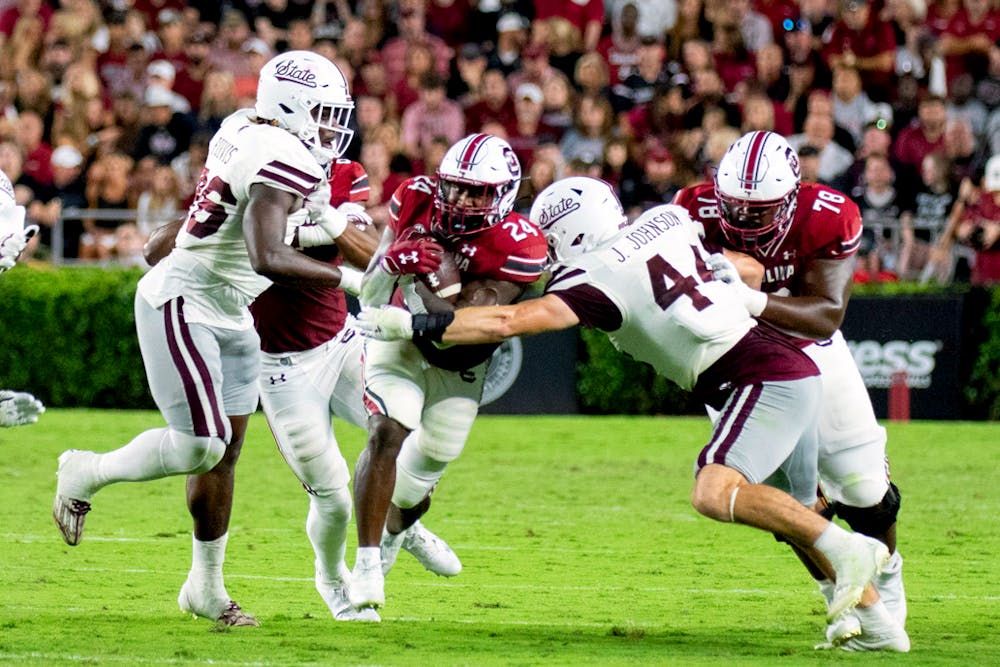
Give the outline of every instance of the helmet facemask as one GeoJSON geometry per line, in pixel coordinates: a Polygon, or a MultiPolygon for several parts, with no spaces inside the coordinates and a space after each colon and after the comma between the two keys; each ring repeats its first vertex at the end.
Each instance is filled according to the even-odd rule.
{"type": "Polygon", "coordinates": [[[439,176],[434,203],[436,214],[433,226],[444,235],[453,236],[474,233],[497,223],[500,218],[497,214],[502,197],[513,186],[509,182],[500,184],[482,183],[450,176],[439,176]]]}
{"type": "Polygon", "coordinates": [[[345,152],[354,134],[353,130],[348,127],[354,107],[353,103],[327,103],[319,102],[310,111],[312,120],[299,135],[306,144],[310,151],[322,164],[326,164],[339,157],[345,152]],[[330,138],[326,139],[329,132],[330,138]]]}
{"type": "Polygon", "coordinates": [[[798,185],[782,199],[769,201],[757,201],[730,196],[716,190],[720,211],[720,228],[727,240],[738,250],[748,253],[768,254],[788,230],[796,208],[798,190],[798,185]]]}

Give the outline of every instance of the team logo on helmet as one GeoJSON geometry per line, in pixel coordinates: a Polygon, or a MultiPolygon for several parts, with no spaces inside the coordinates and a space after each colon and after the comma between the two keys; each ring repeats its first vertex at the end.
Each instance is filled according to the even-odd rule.
{"type": "Polygon", "coordinates": [[[301,67],[293,60],[287,60],[277,64],[275,71],[275,78],[281,80],[300,84],[312,88],[316,88],[317,86],[315,73],[307,67],[301,67]]]}
{"type": "Polygon", "coordinates": [[[546,228],[566,216],[580,209],[581,205],[579,201],[569,197],[564,197],[554,202],[547,203],[540,212],[537,223],[542,229],[546,228]]]}

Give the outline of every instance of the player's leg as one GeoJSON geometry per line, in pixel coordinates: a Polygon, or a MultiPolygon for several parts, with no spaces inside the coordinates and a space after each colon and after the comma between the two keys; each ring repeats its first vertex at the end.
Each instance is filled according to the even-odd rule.
{"type": "Polygon", "coordinates": [[[235,469],[242,447],[250,415],[255,411],[258,403],[259,339],[253,330],[216,330],[200,325],[190,325],[192,339],[197,341],[212,333],[218,345],[218,361],[209,365],[219,367],[221,374],[216,399],[228,416],[232,434],[224,458],[210,471],[190,476],[186,484],[188,508],[194,523],[192,565],[178,599],[182,610],[232,626],[254,626],[259,624],[253,617],[242,611],[237,603],[231,599],[224,585],[223,569],[234,490],[235,469]]]}
{"type": "Polygon", "coordinates": [[[104,486],[121,481],[144,481],[172,475],[209,471],[223,459],[231,432],[230,425],[223,413],[221,396],[217,390],[222,382],[217,343],[209,330],[200,329],[192,336],[193,329],[185,323],[178,299],[154,310],[140,295],[135,296],[136,327],[147,378],[154,399],[169,427],[152,429],[139,434],[123,447],[101,454],[80,450],[68,450],[59,457],[58,483],[53,512],[55,521],[67,543],[73,545],[80,541],[91,497],[104,486]]]}
{"type": "Polygon", "coordinates": [[[837,573],[838,589],[832,614],[858,604],[865,587],[889,555],[884,546],[868,538],[852,534],[831,523],[801,503],[815,501],[815,467],[808,465],[816,457],[815,422],[820,394],[819,380],[814,377],[788,382],[769,382],[737,388],[724,406],[710,441],[698,457],[696,481],[691,502],[699,512],[716,520],[742,523],[784,536],[807,549],[814,548],[826,557],[837,573]],[[794,454],[798,458],[796,466],[786,468],[785,472],[799,477],[789,480],[790,488],[799,498],[764,483],[794,454]]]}
{"type": "Polygon", "coordinates": [[[420,428],[412,433],[404,443],[397,459],[396,481],[392,499],[395,512],[391,510],[382,541],[382,572],[389,572],[400,549],[408,550],[426,569],[443,576],[455,576],[461,571],[461,562],[446,543],[427,529],[419,520],[430,507],[430,495],[443,475],[447,465],[461,454],[478,411],[486,369],[485,364],[462,373],[448,372],[436,368],[427,372],[427,390],[420,428]]]}
{"type": "MultiPolygon", "coordinates": [[[[889,611],[901,625],[905,625],[906,603],[902,577],[902,558],[896,550],[896,520],[901,498],[898,488],[890,484],[886,460],[886,433],[876,420],[869,395],[843,336],[838,331],[828,343],[811,345],[805,350],[821,369],[824,399],[821,405],[819,424],[820,449],[819,456],[820,483],[833,511],[854,530],[882,541],[889,549],[892,555],[886,567],[874,581],[879,594],[889,611]]],[[[821,581],[821,591],[830,587],[821,581]]]]}
{"type": "MultiPolygon", "coordinates": [[[[262,354],[260,383],[261,401],[264,412],[280,453],[308,494],[309,502],[306,531],[315,554],[315,585],[336,620],[380,620],[371,609],[362,619],[349,603],[348,588],[350,573],[345,561],[347,527],[352,511],[348,468],[334,436],[330,416],[330,399],[340,361],[331,342],[311,351],[282,355],[262,354]]],[[[360,388],[356,401],[360,402],[360,388]]]]}
{"type": "Polygon", "coordinates": [[[381,565],[380,542],[396,479],[396,458],[407,434],[419,425],[424,399],[423,374],[426,364],[416,347],[410,342],[387,342],[367,340],[365,344],[364,375],[364,402],[369,415],[369,438],[355,466],[354,491],[358,537],[358,549],[353,572],[350,596],[354,608],[379,607],[384,603],[384,578],[381,565]]]}

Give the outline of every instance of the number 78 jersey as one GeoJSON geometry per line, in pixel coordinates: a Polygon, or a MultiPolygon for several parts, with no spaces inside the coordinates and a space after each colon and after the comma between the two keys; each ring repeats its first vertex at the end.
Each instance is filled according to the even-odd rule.
{"type": "MultiPolygon", "coordinates": [[[[805,263],[814,259],[846,259],[855,254],[860,246],[862,226],[861,215],[858,206],[837,190],[816,183],[802,183],[797,198],[796,208],[791,225],[784,237],[767,255],[756,253],[753,257],[763,264],[765,271],[761,290],[769,293],[787,289],[792,296],[800,294],[800,282],[805,263]]],[[[713,184],[705,183],[681,189],[672,202],[687,209],[693,219],[703,224],[707,241],[725,247],[731,247],[721,232],[718,203],[713,184]]]]}
{"type": "Polygon", "coordinates": [[[613,343],[622,351],[653,366],[658,372],[688,391],[693,388],[700,374],[736,345],[755,324],[734,287],[714,279],[706,264],[709,253],[702,244],[699,225],[680,206],[662,205],[648,211],[604,244],[558,267],[545,292],[561,297],[579,317],[583,325],[604,329],[613,343]]]}

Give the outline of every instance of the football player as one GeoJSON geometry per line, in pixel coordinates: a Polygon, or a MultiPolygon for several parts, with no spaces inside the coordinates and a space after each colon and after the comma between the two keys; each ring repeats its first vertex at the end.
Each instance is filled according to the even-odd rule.
{"type": "MultiPolygon", "coordinates": [[[[0,170],[0,274],[15,266],[20,255],[30,239],[38,230],[37,225],[24,226],[25,208],[16,204],[12,183],[5,173],[0,170]]],[[[44,405],[30,393],[0,390],[0,427],[10,427],[36,423],[40,414],[44,412],[44,405]]]]}
{"type": "MultiPolygon", "coordinates": [[[[692,504],[700,513],[719,521],[741,523],[782,535],[822,563],[836,579],[831,617],[877,596],[868,582],[889,558],[887,547],[877,540],[844,530],[808,508],[816,502],[816,424],[821,392],[818,368],[785,334],[757,324],[744,305],[741,290],[714,277],[713,268],[722,258],[702,246],[699,226],[683,208],[666,204],[653,208],[628,225],[618,199],[607,182],[574,176],[551,184],[534,201],[530,216],[544,231],[555,267],[543,297],[504,307],[467,308],[450,313],[420,316],[389,308],[361,312],[359,326],[374,338],[423,340],[425,344],[472,344],[581,325],[603,329],[619,349],[653,366],[658,372],[722,412],[710,440],[698,455],[692,504]],[[783,478],[787,492],[764,483],[783,478]]],[[[898,650],[909,650],[905,634],[899,626],[898,650]]]]}
{"type": "Polygon", "coordinates": [[[270,60],[261,71],[255,108],[236,112],[226,119],[212,140],[194,200],[177,235],[174,249],[140,280],[135,301],[137,331],[150,389],[168,427],[147,430],[119,449],[101,454],[71,449],[60,456],[53,516],[67,544],[79,544],[92,496],[107,484],[188,474],[187,503],[194,522],[192,567],[178,597],[182,610],[232,626],[259,625],[227,594],[222,574],[233,489],[233,476],[249,417],[258,406],[259,344],[248,305],[273,282],[296,287],[338,287],[345,276],[339,267],[308,257],[285,243],[289,216],[305,207],[310,233],[336,244],[346,261],[363,266],[372,250],[368,236],[330,204],[324,169],[351,139],[348,123],[353,106],[344,77],[334,63],[310,51],[289,51],[270,60]]]}
{"type": "MultiPolygon", "coordinates": [[[[854,258],[861,240],[862,223],[858,207],[840,192],[820,184],[800,182],[797,154],[779,134],[758,131],[743,135],[723,156],[714,181],[682,189],[673,200],[705,226],[707,240],[746,254],[764,266],[760,291],[739,285],[749,311],[761,320],[799,337],[797,343],[820,368],[823,391],[819,423],[819,482],[830,513],[839,516],[854,530],[876,538],[886,544],[893,556],[874,584],[885,607],[901,626],[905,626],[906,605],[901,572],[903,560],[896,549],[896,518],[900,505],[900,491],[889,479],[886,452],[886,432],[876,421],[870,398],[840,328],[851,292],[854,258]]],[[[828,604],[834,584],[811,567],[828,604]]],[[[843,620],[858,630],[852,618],[843,620]]]]}
{"type": "MultiPolygon", "coordinates": [[[[365,275],[361,295],[362,304],[375,307],[391,300],[415,313],[451,312],[473,303],[510,303],[541,276],[545,260],[545,240],[536,226],[512,210],[521,178],[521,166],[508,142],[488,134],[472,134],[456,142],[446,153],[434,177],[418,176],[404,181],[391,197],[389,223],[376,254],[365,275]],[[441,253],[451,253],[462,287],[457,301],[453,304],[431,293],[414,275],[432,273],[442,262],[441,253]]],[[[384,575],[392,565],[410,527],[428,510],[431,492],[449,464],[460,455],[477,414],[488,363],[496,345],[440,347],[427,340],[382,342],[366,341],[364,365],[365,404],[369,414],[369,440],[356,465],[354,484],[359,544],[349,596],[356,608],[379,607],[384,603],[384,575]]],[[[461,563],[454,557],[455,570],[447,574],[457,574],[461,563]]]]}

